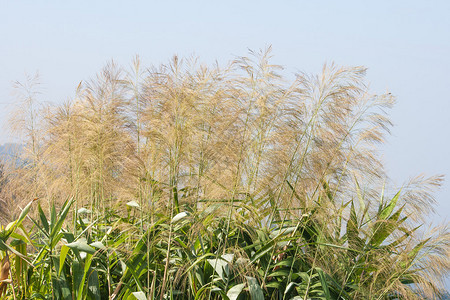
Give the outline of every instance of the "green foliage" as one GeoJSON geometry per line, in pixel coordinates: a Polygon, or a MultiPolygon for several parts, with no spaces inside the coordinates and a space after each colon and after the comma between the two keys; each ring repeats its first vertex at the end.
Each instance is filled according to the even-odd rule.
{"type": "MultiPolygon", "coordinates": [[[[118,299],[155,299],[167,297],[178,299],[345,299],[373,298],[388,299],[397,291],[386,286],[387,282],[399,282],[407,288],[419,270],[414,271],[414,265],[429,240],[420,241],[406,256],[394,250],[406,240],[404,236],[396,237],[392,235],[408,217],[399,218],[402,207],[395,211],[395,204],[388,214],[381,208],[369,226],[364,220],[370,216],[358,214],[353,203],[350,209],[350,216],[338,239],[333,236],[324,236],[320,229],[328,225],[319,221],[317,211],[299,218],[286,219],[268,229],[265,225],[253,226],[234,220],[230,224],[228,233],[226,218],[210,218],[221,206],[208,213],[201,211],[194,212],[185,207],[183,211],[171,219],[161,215],[155,215],[153,220],[114,215],[87,224],[80,217],[73,231],[60,225],[67,223],[68,211],[73,204],[72,200],[64,203],[58,213],[52,207],[49,219],[38,204],[38,220],[34,221],[36,232],[31,238],[17,234],[29,208],[2,233],[3,250],[12,252],[16,260],[13,270],[16,274],[16,297],[23,299],[103,299],[107,297],[118,299]],[[39,252],[27,253],[24,241],[29,241],[39,252]],[[9,236],[15,237],[17,242],[8,245],[7,240],[9,236]],[[167,284],[166,289],[160,289],[165,279],[167,284]]],[[[397,194],[386,207],[397,201],[397,194]]]]}

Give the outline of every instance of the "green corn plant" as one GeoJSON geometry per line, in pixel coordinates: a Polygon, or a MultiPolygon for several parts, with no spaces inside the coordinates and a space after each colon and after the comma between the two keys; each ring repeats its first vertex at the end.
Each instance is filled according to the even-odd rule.
{"type": "Polygon", "coordinates": [[[26,272],[26,264],[30,264],[27,253],[26,248],[27,243],[30,243],[30,239],[25,228],[22,223],[28,214],[34,201],[34,199],[24,207],[17,219],[10,223],[5,227],[1,226],[0,237],[0,249],[3,258],[1,271],[0,296],[4,293],[6,293],[7,283],[13,283],[12,293],[15,298],[15,289],[17,288],[21,295],[25,294],[27,289],[25,280],[26,272]],[[10,277],[11,269],[14,263],[15,278],[7,279],[10,277]],[[10,253],[14,254],[14,261],[10,261],[10,253]],[[12,238],[12,242],[8,243],[8,238],[12,238]],[[18,285],[16,288],[14,285],[14,279],[18,285]]]}
{"type": "Polygon", "coordinates": [[[55,206],[52,206],[49,219],[45,214],[40,205],[38,205],[38,220],[31,219],[36,227],[37,231],[33,238],[38,251],[32,262],[33,266],[37,266],[32,270],[32,278],[29,283],[33,292],[29,297],[45,299],[53,297],[58,297],[64,293],[65,296],[70,288],[66,285],[61,285],[67,281],[62,281],[55,275],[55,266],[59,266],[58,261],[59,261],[58,248],[61,240],[65,237],[63,227],[70,208],[74,201],[71,199],[65,201],[58,213],[55,206]]]}

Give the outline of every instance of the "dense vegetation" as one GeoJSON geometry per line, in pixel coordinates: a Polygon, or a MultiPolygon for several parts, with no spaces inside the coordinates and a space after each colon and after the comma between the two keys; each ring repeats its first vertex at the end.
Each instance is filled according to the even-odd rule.
{"type": "Polygon", "coordinates": [[[20,160],[10,159],[3,170],[1,190],[3,227],[0,236],[1,263],[0,292],[9,299],[370,299],[417,299],[438,297],[443,275],[449,270],[449,233],[446,228],[427,231],[421,226],[433,203],[432,190],[440,184],[441,177],[417,178],[401,188],[392,187],[376,150],[391,126],[386,111],[393,103],[392,94],[372,95],[364,83],[365,68],[325,67],[318,77],[299,73],[292,82],[281,76],[282,68],[270,63],[270,50],[237,59],[225,68],[204,66],[193,60],[183,62],[176,57],[167,65],[142,69],[137,58],[130,73],[110,63],[94,80],[79,85],[74,99],[56,107],[39,104],[35,79],[18,85],[23,106],[12,121],[16,134],[22,134],[24,142],[20,160]]]}

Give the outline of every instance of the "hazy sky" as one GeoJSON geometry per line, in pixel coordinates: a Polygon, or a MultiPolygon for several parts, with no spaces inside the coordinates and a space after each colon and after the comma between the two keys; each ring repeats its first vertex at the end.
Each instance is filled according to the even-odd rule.
{"type": "MultiPolygon", "coordinates": [[[[395,125],[384,149],[384,157],[389,173],[398,185],[417,174],[447,174],[448,180],[437,194],[439,219],[449,219],[450,213],[450,132],[450,1],[336,1],[148,1],[0,1],[0,123],[4,123],[15,100],[12,94],[12,82],[39,71],[43,88],[42,101],[61,102],[72,96],[79,82],[93,77],[105,63],[112,59],[125,66],[130,64],[134,55],[139,54],[145,65],[165,63],[173,55],[188,56],[194,54],[207,62],[226,62],[237,56],[247,54],[247,49],[257,50],[272,44],[274,57],[273,62],[284,65],[289,72],[303,71],[317,73],[325,63],[334,62],[339,65],[363,65],[369,68],[367,78],[374,93],[382,93],[388,90],[397,97],[397,104],[390,114],[395,125]]],[[[0,144],[12,139],[0,130],[0,144]]]]}

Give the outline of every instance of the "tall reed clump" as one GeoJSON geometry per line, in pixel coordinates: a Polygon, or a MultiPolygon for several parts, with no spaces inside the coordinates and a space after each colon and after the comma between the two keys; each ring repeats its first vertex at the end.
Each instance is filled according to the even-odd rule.
{"type": "Polygon", "coordinates": [[[116,299],[188,298],[193,299],[310,299],[418,299],[439,296],[443,273],[448,272],[449,236],[446,229],[426,235],[419,225],[433,205],[432,188],[441,184],[438,176],[388,193],[389,182],[377,149],[391,125],[386,112],[395,102],[391,94],[372,95],[364,82],[365,68],[325,66],[320,75],[297,74],[292,82],[282,76],[282,67],[271,64],[270,48],[235,60],[226,67],[202,65],[195,59],[185,61],[175,56],[167,65],[143,69],[137,57],[129,73],[111,63],[93,80],[79,85],[74,100],[37,111],[33,87],[26,86],[19,128],[26,133],[23,162],[6,173],[1,193],[9,203],[38,198],[40,202],[29,217],[34,226],[21,226],[16,238],[30,247],[17,258],[27,259],[30,276],[12,289],[22,297],[116,299]]]}

